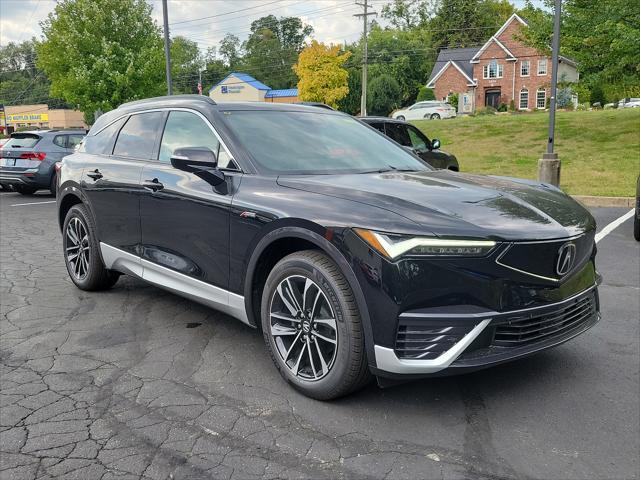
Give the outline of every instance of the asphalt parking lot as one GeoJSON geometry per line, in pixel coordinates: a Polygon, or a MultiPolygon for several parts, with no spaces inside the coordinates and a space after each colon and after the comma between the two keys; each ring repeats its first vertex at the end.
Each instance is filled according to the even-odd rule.
{"type": "MultiPolygon", "coordinates": [[[[327,404],[311,400],[287,387],[271,364],[260,333],[218,312],[124,276],[110,292],[84,293],[73,286],[64,267],[53,199],[45,195],[26,197],[13,193],[0,193],[0,288],[2,317],[0,321],[0,479],[70,478],[89,479],[239,478],[349,478],[626,479],[639,478],[640,424],[639,384],[640,244],[632,239],[632,220],[628,220],[599,242],[598,266],[605,279],[600,291],[603,320],[590,331],[560,347],[508,365],[458,377],[431,379],[382,390],[373,384],[357,394],[327,404]]],[[[627,212],[623,209],[592,209],[600,229],[627,212]]]]}

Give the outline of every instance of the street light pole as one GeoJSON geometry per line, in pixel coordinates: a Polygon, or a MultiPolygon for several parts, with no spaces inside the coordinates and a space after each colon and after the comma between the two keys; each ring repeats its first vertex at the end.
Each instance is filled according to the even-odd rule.
{"type": "Polygon", "coordinates": [[[549,123],[547,149],[538,163],[538,177],[541,182],[548,183],[559,187],[560,181],[561,162],[554,150],[555,132],[555,122],[557,99],[557,86],[560,40],[561,4],[562,0],[555,0],[554,27],[552,46],[552,66],[551,91],[549,107],[549,123]]]}
{"type": "Polygon", "coordinates": [[[168,95],[172,95],[171,63],[170,52],[169,28],[168,17],[167,4],[167,0],[162,0],[163,15],[164,31],[164,41],[165,57],[166,79],[167,83],[168,95]]]}

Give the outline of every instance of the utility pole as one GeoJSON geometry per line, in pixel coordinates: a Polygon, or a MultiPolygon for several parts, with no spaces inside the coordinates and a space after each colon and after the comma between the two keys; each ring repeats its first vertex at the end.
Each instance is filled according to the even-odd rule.
{"type": "Polygon", "coordinates": [[[162,0],[163,15],[164,29],[164,42],[165,56],[166,78],[168,91],[168,95],[172,95],[171,63],[170,52],[169,28],[168,17],[167,4],[167,0],[162,0]]]}
{"type": "Polygon", "coordinates": [[[551,93],[549,107],[549,124],[547,150],[539,161],[538,166],[538,176],[540,181],[558,186],[560,182],[560,174],[561,162],[554,150],[555,124],[555,118],[557,101],[557,86],[560,40],[561,4],[563,0],[555,0],[554,27],[552,46],[552,66],[551,93]]]}
{"type": "Polygon", "coordinates": [[[362,78],[362,83],[361,106],[360,112],[361,116],[367,116],[367,111],[366,107],[367,103],[367,75],[368,53],[367,42],[368,44],[368,16],[373,15],[377,15],[377,12],[368,12],[368,0],[363,0],[364,3],[360,3],[356,2],[356,5],[362,6],[364,9],[364,13],[358,14],[354,14],[355,17],[363,17],[363,55],[362,78]]]}

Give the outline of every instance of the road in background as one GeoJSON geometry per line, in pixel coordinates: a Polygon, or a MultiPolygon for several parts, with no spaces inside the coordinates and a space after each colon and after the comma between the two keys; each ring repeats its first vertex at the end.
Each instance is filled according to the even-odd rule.
{"type": "MultiPolygon", "coordinates": [[[[0,196],[1,333],[0,342],[0,478],[16,478],[176,478],[449,478],[523,479],[530,478],[639,478],[638,460],[640,423],[639,382],[640,243],[633,241],[632,220],[627,221],[598,243],[598,267],[605,279],[600,289],[603,320],[588,332],[555,349],[513,363],[464,376],[424,380],[381,391],[373,384],[357,394],[326,404],[299,395],[282,381],[268,356],[260,333],[222,314],[125,276],[110,292],[81,292],[69,281],[63,262],[55,204],[10,205],[52,200],[43,194],[31,198],[4,192],[0,196]]],[[[627,209],[593,209],[600,228],[624,214],[627,209]]]]}

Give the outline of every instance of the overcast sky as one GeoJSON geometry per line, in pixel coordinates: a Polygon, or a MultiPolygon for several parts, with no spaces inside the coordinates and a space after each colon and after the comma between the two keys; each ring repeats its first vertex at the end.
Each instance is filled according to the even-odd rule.
{"type": "MultiPolygon", "coordinates": [[[[336,43],[351,42],[359,37],[363,23],[352,15],[363,10],[355,4],[355,0],[168,0],[168,8],[171,36],[182,35],[196,41],[203,50],[211,46],[216,46],[227,32],[235,34],[243,41],[248,34],[251,22],[260,17],[270,14],[278,16],[298,16],[314,28],[314,38],[327,43],[336,43]]],[[[55,0],[0,0],[0,44],[23,41],[35,36],[40,38],[41,32],[39,24],[55,7],[55,0]]],[[[153,5],[153,15],[159,25],[162,25],[162,0],[146,0],[153,5]]],[[[382,8],[390,0],[369,0],[374,10],[380,13],[382,8]]],[[[521,6],[525,0],[512,0],[517,6],[521,6]]]]}

